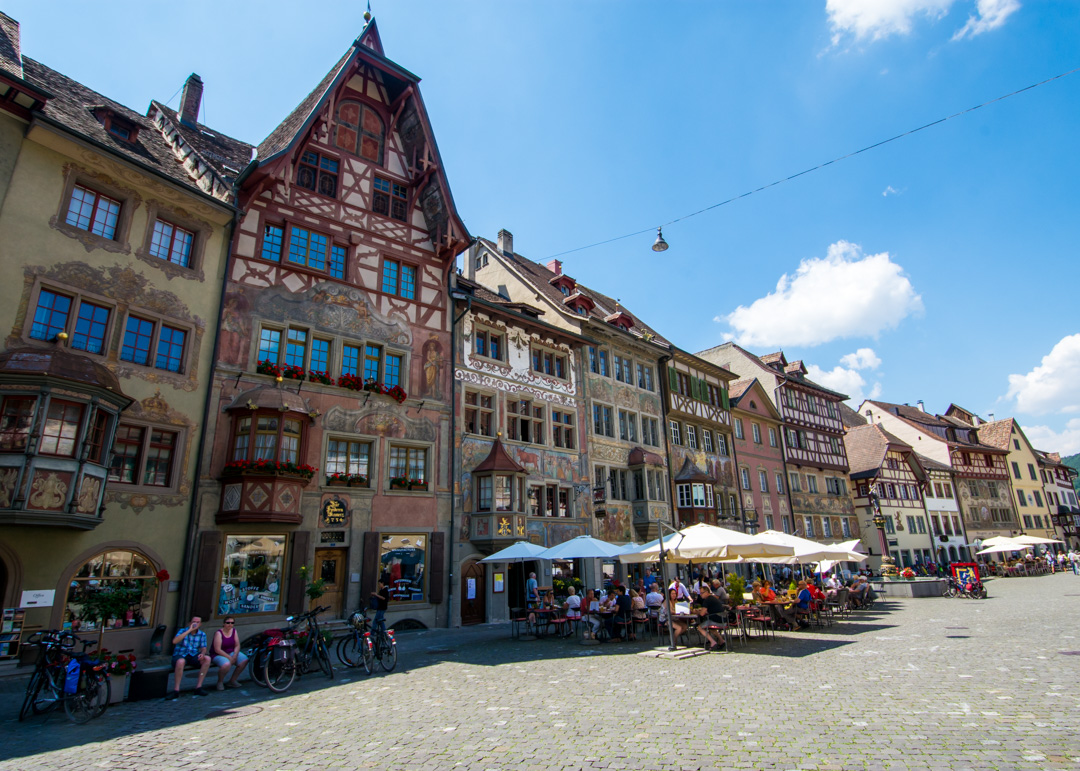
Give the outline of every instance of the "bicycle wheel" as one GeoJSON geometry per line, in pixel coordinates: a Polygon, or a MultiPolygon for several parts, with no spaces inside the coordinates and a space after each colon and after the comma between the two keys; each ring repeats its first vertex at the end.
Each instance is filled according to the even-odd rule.
{"type": "Polygon", "coordinates": [[[332,680],[335,675],[333,667],[325,641],[320,636],[316,641],[314,657],[317,661],[319,667],[326,676],[332,680]]]}
{"type": "Polygon", "coordinates": [[[111,693],[111,685],[108,677],[99,672],[89,671],[82,673],[79,686],[75,693],[65,696],[63,700],[66,713],[69,719],[76,724],[83,724],[96,717],[100,716],[107,708],[111,693]]]}
{"type": "Polygon", "coordinates": [[[270,690],[277,693],[283,692],[291,686],[296,676],[296,667],[291,655],[273,655],[270,650],[263,663],[263,681],[270,690]]]}
{"type": "Polygon", "coordinates": [[[28,684],[18,719],[21,722],[32,713],[37,714],[34,704],[42,687],[43,676],[42,672],[39,668],[33,674],[28,684]]]}
{"type": "Polygon", "coordinates": [[[267,657],[270,655],[270,649],[264,646],[256,649],[251,652],[249,656],[251,673],[252,678],[256,684],[262,687],[266,687],[265,669],[267,657]]]}
{"type": "Polygon", "coordinates": [[[373,662],[367,651],[369,646],[366,638],[356,632],[341,639],[336,648],[336,655],[343,665],[354,668],[362,667],[366,670],[367,674],[371,674],[371,666],[373,662]]]}
{"type": "Polygon", "coordinates": [[[385,633],[382,633],[377,653],[380,666],[385,671],[389,672],[395,668],[397,661],[397,651],[396,646],[385,633]]]}
{"type": "Polygon", "coordinates": [[[364,636],[361,641],[362,649],[362,653],[364,661],[364,667],[369,674],[374,673],[375,663],[375,658],[374,647],[370,636],[364,636]]]}
{"type": "Polygon", "coordinates": [[[31,706],[33,713],[37,715],[46,713],[57,707],[63,695],[63,682],[64,672],[61,665],[47,667],[42,671],[38,690],[31,706]]]}

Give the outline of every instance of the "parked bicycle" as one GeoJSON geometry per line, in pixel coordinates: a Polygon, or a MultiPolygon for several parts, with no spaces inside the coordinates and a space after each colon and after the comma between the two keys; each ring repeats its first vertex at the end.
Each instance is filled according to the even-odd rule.
{"type": "Polygon", "coordinates": [[[62,703],[69,720],[80,725],[99,716],[108,708],[111,696],[111,681],[104,665],[86,653],[87,649],[96,645],[96,641],[77,638],[69,632],[55,630],[36,633],[23,644],[39,648],[34,670],[28,683],[19,717],[21,722],[31,714],[38,715],[51,711],[62,703]],[[82,652],[78,654],[71,653],[76,644],[82,644],[82,652]]]}
{"type": "Polygon", "coordinates": [[[393,629],[375,629],[367,611],[358,610],[349,617],[350,633],[339,640],[336,651],[337,656],[342,663],[350,667],[363,667],[368,674],[373,672],[376,660],[383,670],[389,672],[395,668],[397,661],[397,649],[393,629]]]}
{"type": "Polygon", "coordinates": [[[328,606],[321,606],[302,615],[288,618],[289,626],[280,630],[267,630],[261,647],[256,650],[252,659],[254,676],[257,682],[275,692],[283,692],[291,686],[297,675],[320,670],[329,678],[333,680],[334,672],[327,647],[318,624],[318,615],[328,610],[328,606]]]}

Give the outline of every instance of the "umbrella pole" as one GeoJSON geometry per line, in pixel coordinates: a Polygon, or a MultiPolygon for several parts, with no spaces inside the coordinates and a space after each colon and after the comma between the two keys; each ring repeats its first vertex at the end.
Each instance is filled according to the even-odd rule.
{"type": "Polygon", "coordinates": [[[663,537],[663,522],[658,522],[660,532],[659,537],[659,558],[664,590],[664,599],[669,637],[669,646],[668,650],[673,652],[677,649],[674,636],[672,620],[673,609],[670,604],[667,575],[663,537]]]}

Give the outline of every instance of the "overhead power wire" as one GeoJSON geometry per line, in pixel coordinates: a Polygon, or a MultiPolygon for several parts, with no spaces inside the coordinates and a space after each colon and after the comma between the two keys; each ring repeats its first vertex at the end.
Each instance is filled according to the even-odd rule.
{"type": "Polygon", "coordinates": [[[1079,72],[1080,66],[1049,78],[933,121],[811,167],[688,214],[680,216],[656,226],[652,226],[616,237],[550,255],[549,259],[597,247],[647,233],[651,233],[661,228],[689,219],[742,199],[860,154],[925,130],[966,114],[1079,72]]]}

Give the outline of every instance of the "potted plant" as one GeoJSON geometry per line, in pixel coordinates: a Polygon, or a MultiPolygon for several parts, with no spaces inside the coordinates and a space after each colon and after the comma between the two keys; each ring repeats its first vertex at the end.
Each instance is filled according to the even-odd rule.
{"type": "Polygon", "coordinates": [[[910,567],[906,567],[901,571],[900,576],[905,579],[909,580],[913,580],[916,576],[914,570],[910,567]]]}
{"type": "Polygon", "coordinates": [[[335,472],[326,476],[326,484],[329,486],[346,486],[349,482],[350,478],[348,474],[340,472],[335,472]]]}
{"type": "Polygon", "coordinates": [[[398,476],[396,477],[391,477],[389,481],[390,483],[390,489],[395,490],[404,490],[409,488],[409,481],[407,477],[403,476],[398,476]]]}
{"type": "Polygon", "coordinates": [[[321,577],[309,580],[312,570],[309,566],[304,565],[299,568],[299,573],[301,578],[305,583],[305,593],[309,598],[313,602],[323,596],[326,590],[326,581],[321,577]]]}
{"type": "Polygon", "coordinates": [[[368,479],[365,475],[359,474],[354,474],[349,476],[348,481],[348,487],[367,487],[369,483],[368,479]]]}
{"type": "Polygon", "coordinates": [[[428,486],[425,480],[410,479],[408,482],[408,490],[427,490],[428,486]]]}
{"type": "Polygon", "coordinates": [[[327,372],[312,370],[307,373],[307,378],[310,382],[314,382],[326,385],[334,385],[334,381],[327,372]]]}
{"type": "Polygon", "coordinates": [[[355,391],[362,391],[365,387],[365,382],[360,376],[352,374],[341,375],[336,384],[340,387],[355,391]]]}
{"type": "Polygon", "coordinates": [[[128,675],[136,669],[136,658],[134,654],[114,654],[106,649],[102,649],[97,656],[98,662],[103,665],[111,680],[111,687],[110,704],[120,703],[127,697],[128,675]]]}
{"type": "Polygon", "coordinates": [[[276,377],[281,375],[281,369],[268,359],[257,363],[257,373],[274,376],[276,377]]]}
{"type": "Polygon", "coordinates": [[[303,368],[297,365],[286,365],[280,367],[280,376],[284,378],[298,380],[302,381],[306,379],[307,373],[303,368]]]}
{"type": "Polygon", "coordinates": [[[734,608],[743,603],[743,595],[745,591],[745,582],[743,578],[737,574],[733,573],[727,573],[726,578],[729,605],[734,608]]]}

